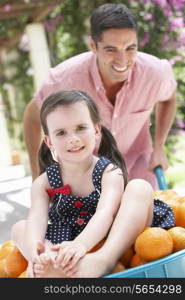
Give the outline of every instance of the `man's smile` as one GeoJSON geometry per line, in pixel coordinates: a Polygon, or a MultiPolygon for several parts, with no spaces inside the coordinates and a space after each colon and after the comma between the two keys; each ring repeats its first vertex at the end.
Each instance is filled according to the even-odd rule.
{"type": "Polygon", "coordinates": [[[112,68],[117,72],[121,72],[120,73],[127,71],[129,67],[129,65],[127,65],[123,67],[119,67],[118,65],[114,64],[112,64],[112,68]]]}

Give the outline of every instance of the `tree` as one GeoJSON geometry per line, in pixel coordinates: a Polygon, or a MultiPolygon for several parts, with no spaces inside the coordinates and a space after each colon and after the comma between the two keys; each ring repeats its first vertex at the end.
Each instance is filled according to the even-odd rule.
{"type": "MultiPolygon", "coordinates": [[[[174,146],[177,135],[184,134],[185,128],[185,102],[184,98],[185,92],[185,78],[184,74],[185,68],[185,22],[184,18],[185,12],[185,0],[132,0],[123,2],[133,11],[138,21],[139,29],[139,49],[148,53],[153,54],[161,58],[165,58],[169,60],[173,67],[178,84],[178,91],[177,95],[178,107],[178,113],[172,129],[168,138],[167,148],[170,161],[173,161],[173,154],[171,150],[174,146]]],[[[84,0],[67,0],[63,1],[57,1],[43,20],[44,25],[46,29],[50,51],[51,61],[53,66],[65,59],[88,49],[89,21],[89,17],[94,9],[98,6],[105,3],[117,3],[122,2],[114,0],[110,1],[96,0],[92,1],[84,0]]],[[[14,61],[10,63],[14,65],[16,71],[12,77],[8,79],[2,72],[1,79],[1,88],[8,107],[8,100],[4,87],[4,83],[9,82],[15,86],[18,94],[18,99],[19,111],[17,120],[13,120],[11,116],[11,110],[7,117],[10,125],[13,122],[19,122],[22,127],[22,116],[24,107],[33,96],[33,88],[30,65],[28,55],[29,46],[24,34],[13,47],[17,52],[18,58],[14,61]]],[[[30,15],[20,14],[18,18],[5,22],[0,19],[0,36],[3,32],[4,36],[12,38],[15,28],[23,28],[31,19],[30,15]]],[[[40,3],[40,14],[45,10],[51,1],[33,1],[29,0],[29,4],[33,6],[40,3]]],[[[0,7],[0,13],[3,8],[10,9],[4,0],[5,5],[0,7]]],[[[15,1],[19,3],[25,1],[15,1]]],[[[4,65],[4,69],[8,67],[4,65]]],[[[12,1],[7,2],[12,4],[12,1]]],[[[22,140],[22,135],[19,139],[22,140]]]]}

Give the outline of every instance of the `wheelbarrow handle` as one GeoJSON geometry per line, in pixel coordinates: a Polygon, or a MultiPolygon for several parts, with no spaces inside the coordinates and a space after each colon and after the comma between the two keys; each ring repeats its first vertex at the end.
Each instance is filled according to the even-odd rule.
{"type": "Polygon", "coordinates": [[[156,176],[158,182],[159,188],[160,190],[164,190],[168,189],[168,188],[165,178],[163,170],[161,166],[157,166],[156,168],[155,166],[154,172],[156,176]]]}

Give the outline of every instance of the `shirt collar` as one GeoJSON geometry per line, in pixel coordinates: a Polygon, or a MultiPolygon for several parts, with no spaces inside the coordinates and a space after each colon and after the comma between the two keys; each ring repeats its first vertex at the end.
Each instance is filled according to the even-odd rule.
{"type": "Polygon", "coordinates": [[[93,52],[92,61],[91,76],[92,76],[94,84],[95,87],[97,92],[101,89],[103,88],[104,90],[104,86],[99,72],[97,62],[97,58],[95,54],[93,52]]]}

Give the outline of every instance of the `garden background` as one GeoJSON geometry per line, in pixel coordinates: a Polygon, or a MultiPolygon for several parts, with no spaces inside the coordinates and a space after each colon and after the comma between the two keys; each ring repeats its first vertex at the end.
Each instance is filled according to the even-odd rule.
{"type": "MultiPolygon", "coordinates": [[[[176,79],[178,83],[177,96],[178,107],[176,116],[165,146],[169,161],[170,166],[165,175],[170,188],[175,188],[180,192],[185,193],[185,16],[185,0],[151,0],[111,1],[95,0],[91,1],[87,0],[54,0],[48,1],[20,0],[16,1],[10,0],[0,0],[0,112],[5,120],[5,124],[8,134],[8,140],[11,156],[11,160],[10,164],[14,165],[19,164],[23,165],[25,172],[25,177],[30,175],[28,156],[25,147],[23,135],[23,115],[26,104],[33,98],[35,92],[34,81],[34,70],[30,58],[30,48],[28,36],[25,30],[29,24],[39,23],[43,25],[49,50],[50,64],[54,66],[66,59],[81,52],[88,50],[89,21],[89,17],[94,9],[98,6],[104,3],[124,3],[130,8],[137,18],[139,27],[139,50],[155,55],[161,58],[165,58],[169,60],[173,68],[176,79]]],[[[154,134],[154,114],[151,119],[152,124],[151,129],[152,134],[154,134]]],[[[3,176],[1,173],[0,181],[4,183],[3,176]]],[[[2,150],[4,140],[0,140],[2,150]]],[[[0,161],[5,162],[2,156],[0,161]]]]}

